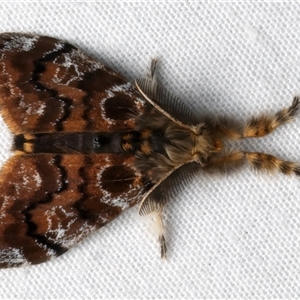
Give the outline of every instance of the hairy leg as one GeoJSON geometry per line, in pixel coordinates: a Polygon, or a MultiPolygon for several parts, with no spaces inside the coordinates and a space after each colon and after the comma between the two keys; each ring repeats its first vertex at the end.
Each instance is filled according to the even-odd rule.
{"type": "Polygon", "coordinates": [[[261,137],[268,134],[274,130],[278,127],[292,120],[299,108],[300,102],[300,97],[294,97],[293,103],[289,108],[285,108],[279,111],[274,115],[262,115],[258,117],[253,117],[247,122],[245,127],[243,131],[243,138],[254,137],[261,137]]]}
{"type": "Polygon", "coordinates": [[[148,197],[141,205],[139,211],[140,215],[146,215],[150,214],[152,215],[154,219],[153,226],[158,237],[159,245],[160,243],[161,258],[166,258],[167,247],[166,246],[165,231],[163,222],[162,217],[162,213],[165,202],[162,202],[158,199],[156,199],[152,197],[148,197]]]}
{"type": "Polygon", "coordinates": [[[233,151],[233,152],[214,158],[209,161],[208,165],[203,168],[206,170],[224,170],[224,171],[236,168],[246,162],[250,163],[256,170],[269,171],[269,172],[278,171],[286,175],[293,174],[300,176],[300,164],[292,162],[282,160],[272,155],[264,153],[257,152],[253,152],[233,151]]]}
{"type": "Polygon", "coordinates": [[[211,130],[211,133],[214,135],[221,136],[236,140],[244,138],[257,137],[261,137],[266,135],[270,133],[278,127],[292,120],[296,114],[300,106],[300,97],[294,97],[293,103],[289,108],[285,108],[279,111],[275,114],[264,114],[257,117],[253,117],[247,121],[244,127],[234,121],[223,118],[218,119],[213,122],[209,120],[205,122],[211,130]]]}
{"type": "Polygon", "coordinates": [[[147,73],[147,77],[152,80],[152,81],[157,82],[157,68],[158,60],[155,58],[154,57],[151,61],[149,69],[147,73]]]}

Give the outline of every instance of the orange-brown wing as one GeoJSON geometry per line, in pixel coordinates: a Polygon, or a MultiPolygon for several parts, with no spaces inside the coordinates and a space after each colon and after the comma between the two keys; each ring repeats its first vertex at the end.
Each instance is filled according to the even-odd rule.
{"type": "Polygon", "coordinates": [[[108,154],[87,155],[67,154],[62,155],[40,154],[16,155],[9,159],[2,169],[0,176],[0,267],[11,267],[23,265],[40,263],[63,253],[93,231],[114,219],[125,209],[137,203],[145,192],[142,176],[132,165],[133,157],[108,154]]]}
{"type": "MultiPolygon", "coordinates": [[[[144,195],[146,188],[143,184],[145,180],[134,166],[134,157],[122,151],[118,154],[107,153],[95,154],[80,154],[74,150],[72,154],[48,154],[44,153],[16,155],[9,159],[0,172],[0,267],[9,267],[39,263],[62,254],[92,231],[104,225],[119,215],[124,209],[137,203],[144,195]]],[[[119,75],[71,45],[53,38],[34,35],[14,33],[0,34],[0,107],[1,113],[10,130],[15,134],[32,134],[43,133],[100,132],[127,131],[135,128],[135,120],[145,110],[145,103],[134,87],[119,75]]]]}
{"type": "Polygon", "coordinates": [[[27,133],[40,133],[62,131],[70,132],[89,131],[103,131],[107,132],[124,129],[133,129],[135,124],[131,116],[142,114],[144,107],[144,103],[136,89],[121,76],[68,43],[50,37],[18,33],[2,33],[0,37],[0,109],[5,121],[14,134],[27,133]]]}

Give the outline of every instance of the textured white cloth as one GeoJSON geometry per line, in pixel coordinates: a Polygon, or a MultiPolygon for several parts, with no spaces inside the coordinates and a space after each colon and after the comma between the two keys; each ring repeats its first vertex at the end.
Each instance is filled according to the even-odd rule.
{"type": "MultiPolygon", "coordinates": [[[[151,229],[149,220],[145,221],[137,215],[137,208],[131,209],[59,258],[44,264],[27,268],[0,270],[0,298],[46,299],[137,298],[167,298],[171,299],[200,298],[300,298],[300,178],[281,175],[256,174],[246,166],[242,171],[224,176],[202,175],[193,181],[174,199],[167,205],[165,212],[169,249],[167,261],[162,261],[159,256],[159,248],[151,229]]],[[[128,3],[118,2],[98,3],[86,2],[40,3],[0,3],[0,32],[11,31],[34,32],[67,40],[100,60],[131,80],[144,74],[152,57],[159,57],[159,79],[170,91],[178,96],[202,116],[208,113],[233,116],[243,121],[248,117],[266,111],[275,111],[291,104],[293,96],[300,92],[300,4],[244,3],[239,4],[223,3],[166,2],[128,3]]],[[[294,122],[283,127],[265,138],[248,140],[238,144],[244,149],[268,152],[286,160],[300,161],[300,115],[294,122]]],[[[1,121],[1,164],[8,158],[11,137],[5,126],[1,121]]]]}

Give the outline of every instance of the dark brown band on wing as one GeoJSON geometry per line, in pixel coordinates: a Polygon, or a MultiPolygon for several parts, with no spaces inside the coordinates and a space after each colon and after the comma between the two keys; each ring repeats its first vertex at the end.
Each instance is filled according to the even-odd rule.
{"type": "Polygon", "coordinates": [[[38,59],[34,61],[34,68],[30,82],[30,83],[34,85],[34,90],[40,91],[45,91],[53,101],[57,102],[57,105],[51,105],[47,110],[47,106],[44,114],[40,116],[39,123],[43,123],[42,124],[53,121],[53,114],[59,116],[62,107],[64,112],[60,118],[56,119],[55,126],[55,131],[61,131],[64,129],[63,124],[64,121],[67,120],[70,114],[70,110],[73,103],[72,99],[65,97],[60,96],[57,90],[48,88],[40,82],[40,74],[46,71],[45,63],[50,61],[54,61],[56,57],[58,57],[64,53],[69,53],[76,48],[68,43],[63,43],[61,49],[56,49],[50,52],[43,57],[38,59]]]}
{"type": "MultiPolygon", "coordinates": [[[[41,204],[51,202],[53,198],[53,193],[61,193],[68,189],[68,183],[67,178],[68,178],[66,169],[61,165],[61,156],[57,154],[54,158],[53,166],[54,164],[59,170],[61,174],[61,186],[57,190],[50,193],[45,194],[45,196],[42,200],[33,203],[27,206],[21,213],[24,214],[25,220],[27,226],[27,230],[26,234],[33,239],[37,241],[35,242],[44,246],[48,249],[55,251],[57,257],[58,256],[64,253],[68,250],[60,245],[55,243],[51,241],[44,235],[36,233],[39,225],[32,220],[32,216],[31,211],[41,204]]],[[[36,168],[39,174],[43,174],[45,175],[41,177],[47,178],[47,173],[46,175],[44,166],[36,165],[36,168]]]]}
{"type": "Polygon", "coordinates": [[[101,227],[113,219],[121,213],[121,208],[112,206],[110,204],[100,201],[99,192],[93,195],[90,190],[90,180],[91,182],[90,168],[94,163],[93,159],[89,156],[85,156],[84,161],[84,165],[79,169],[78,173],[82,180],[82,184],[78,186],[78,191],[82,196],[74,205],[79,214],[81,218],[87,221],[92,224],[98,224],[97,226],[101,227]],[[103,217],[107,220],[104,223],[102,218],[99,218],[99,214],[103,217]]]}
{"type": "MultiPolygon", "coordinates": [[[[9,162],[5,171],[6,185],[0,185],[1,194],[0,203],[5,203],[5,198],[10,198],[11,202],[9,206],[6,210],[2,210],[2,217],[0,225],[1,235],[0,252],[5,251],[9,254],[9,249],[19,249],[28,263],[36,264],[47,260],[52,256],[57,256],[69,250],[48,238],[41,228],[47,226],[47,221],[44,216],[36,212],[41,206],[50,204],[53,200],[54,196],[68,189],[67,173],[61,162],[61,155],[55,155],[57,156],[39,157],[39,161],[21,156],[13,157],[9,162]],[[34,185],[41,186],[35,192],[34,185]],[[8,172],[12,168],[12,173],[8,172]]],[[[22,260],[16,260],[12,266],[16,266],[25,262],[22,260]]],[[[4,260],[0,267],[7,267],[8,262],[4,260]]]]}

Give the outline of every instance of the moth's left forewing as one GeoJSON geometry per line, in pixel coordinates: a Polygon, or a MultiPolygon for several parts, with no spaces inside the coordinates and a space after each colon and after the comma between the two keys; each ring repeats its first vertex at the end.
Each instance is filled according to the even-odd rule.
{"type": "Polygon", "coordinates": [[[4,166],[0,175],[0,267],[11,267],[26,264],[36,264],[60,255],[76,244],[93,231],[108,223],[119,215],[123,210],[132,206],[140,200],[144,192],[143,180],[142,176],[133,166],[133,156],[123,157],[116,155],[67,155],[35,154],[13,156],[4,166]]]}

